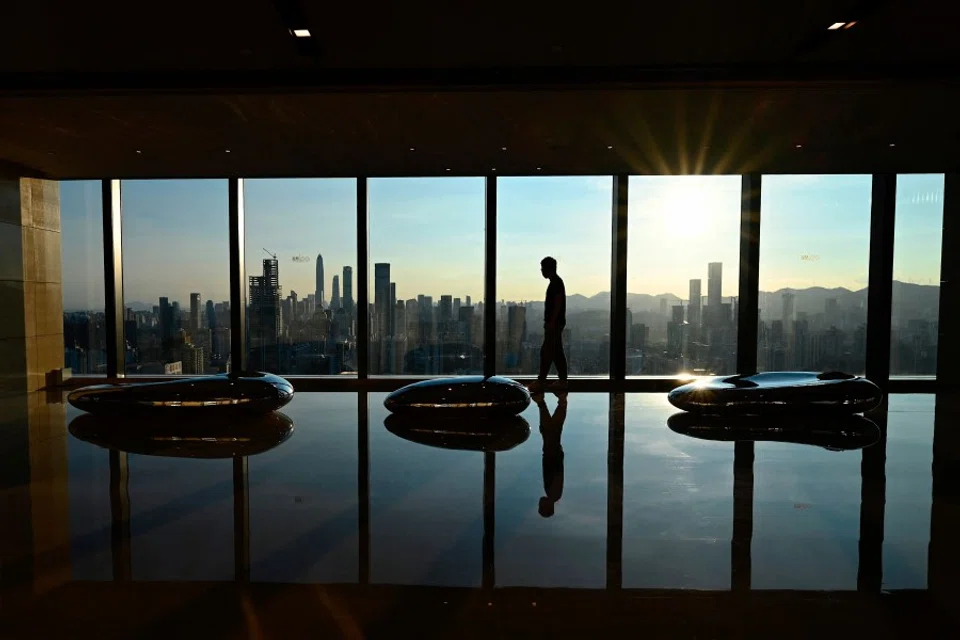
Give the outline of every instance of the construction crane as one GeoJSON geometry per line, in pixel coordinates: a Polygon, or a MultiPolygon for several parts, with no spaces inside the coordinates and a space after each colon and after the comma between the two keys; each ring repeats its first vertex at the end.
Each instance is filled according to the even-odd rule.
{"type": "Polygon", "coordinates": [[[275,260],[277,259],[277,258],[276,254],[272,253],[268,250],[265,248],[263,248],[264,253],[265,252],[275,260]]]}

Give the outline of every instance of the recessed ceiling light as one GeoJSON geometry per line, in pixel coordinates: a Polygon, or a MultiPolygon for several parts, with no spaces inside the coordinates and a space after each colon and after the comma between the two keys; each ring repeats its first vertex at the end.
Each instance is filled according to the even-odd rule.
{"type": "Polygon", "coordinates": [[[229,149],[225,149],[225,153],[229,153],[232,151],[229,149]]]}
{"type": "Polygon", "coordinates": [[[852,27],[856,24],[856,21],[852,21],[845,24],[844,29],[848,29],[852,27]]]}
{"type": "Polygon", "coordinates": [[[495,173],[496,169],[494,166],[492,169],[493,173],[494,171],[495,173]]]}
{"type": "Polygon", "coordinates": [[[828,30],[837,30],[842,28],[848,23],[844,22],[835,22],[828,27],[828,30]]]}
{"type": "Polygon", "coordinates": [[[607,148],[608,150],[613,149],[613,146],[612,145],[608,145],[607,148]]]}
{"type": "Polygon", "coordinates": [[[409,151],[413,152],[411,151],[415,151],[415,148],[414,147],[410,147],[409,150],[409,151]]]}
{"type": "Polygon", "coordinates": [[[449,172],[450,170],[450,168],[446,168],[445,170],[449,172]]]}
{"type": "Polygon", "coordinates": [[[291,32],[295,37],[300,38],[307,38],[311,37],[311,32],[307,29],[292,29],[291,32]]]}
{"type": "Polygon", "coordinates": [[[896,146],[895,143],[889,143],[889,147],[894,147],[896,146]]]}
{"type": "Polygon", "coordinates": [[[802,148],[802,145],[800,144],[796,144],[795,147],[799,149],[800,148],[802,148]]]}
{"type": "Polygon", "coordinates": [[[134,152],[137,154],[141,154],[142,152],[142,151],[138,149],[134,152]]]}
{"type": "Polygon", "coordinates": [[[537,172],[538,171],[541,171],[541,167],[536,167],[537,172]]]}
{"type": "Polygon", "coordinates": [[[501,147],[501,151],[506,151],[507,149],[507,147],[503,146],[505,147],[501,147]]]}

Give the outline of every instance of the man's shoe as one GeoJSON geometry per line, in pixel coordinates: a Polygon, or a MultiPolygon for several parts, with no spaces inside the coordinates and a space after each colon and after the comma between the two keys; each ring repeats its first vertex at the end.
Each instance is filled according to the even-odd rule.
{"type": "Polygon", "coordinates": [[[539,380],[535,380],[527,385],[528,390],[532,393],[543,393],[545,386],[544,381],[539,380]]]}

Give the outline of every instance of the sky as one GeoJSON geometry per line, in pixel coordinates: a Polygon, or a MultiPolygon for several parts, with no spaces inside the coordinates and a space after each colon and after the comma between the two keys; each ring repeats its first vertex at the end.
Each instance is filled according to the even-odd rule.
{"type": "MultiPolygon", "coordinates": [[[[380,178],[368,180],[370,295],[374,263],[389,262],[399,299],[447,294],[483,300],[485,179],[453,178],[380,178]]],[[[568,294],[592,295],[610,289],[612,177],[540,177],[498,178],[498,299],[542,300],[546,285],[539,272],[539,260],[546,255],[556,257],[568,294]]],[[[191,291],[218,302],[229,298],[227,180],[126,180],[121,183],[125,300],[156,304],[160,295],[187,305],[191,291]]],[[[723,296],[736,295],[738,287],[740,176],[633,176],[629,180],[628,292],[687,296],[690,278],[700,278],[706,296],[707,262],[723,262],[723,296]]],[[[761,291],[812,286],[862,288],[867,284],[871,182],[870,175],[786,176],[763,176],[760,275],[761,291]]],[[[356,271],[356,184],[354,179],[262,179],[245,181],[246,275],[258,275],[267,251],[278,256],[284,297],[293,289],[301,298],[315,291],[315,261],[318,253],[324,257],[326,299],[332,294],[332,277],[349,264],[356,271]]],[[[100,182],[61,182],[61,219],[63,232],[64,304],[66,310],[103,308],[100,182]]],[[[898,178],[894,270],[896,279],[923,284],[938,283],[942,214],[943,175],[904,175],[898,178]]]]}

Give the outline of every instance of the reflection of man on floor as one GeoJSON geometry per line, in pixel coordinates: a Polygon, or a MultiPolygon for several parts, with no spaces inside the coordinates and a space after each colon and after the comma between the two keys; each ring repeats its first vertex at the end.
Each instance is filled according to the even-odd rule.
{"type": "Polygon", "coordinates": [[[566,393],[558,394],[558,405],[552,417],[542,394],[534,394],[533,398],[539,407],[540,425],[540,432],[543,439],[543,452],[542,456],[543,480],[545,496],[540,498],[538,508],[540,515],[544,517],[551,517],[554,513],[554,506],[562,497],[564,478],[564,454],[561,443],[562,431],[567,411],[567,400],[566,393]]]}

